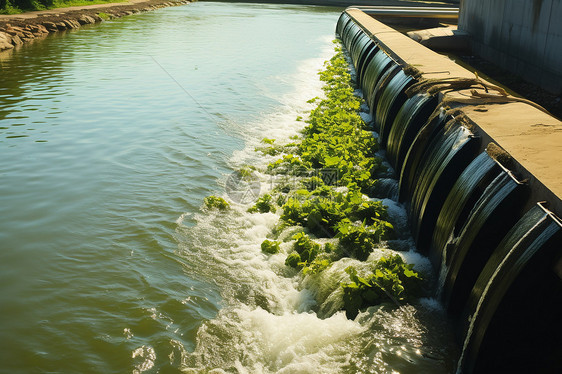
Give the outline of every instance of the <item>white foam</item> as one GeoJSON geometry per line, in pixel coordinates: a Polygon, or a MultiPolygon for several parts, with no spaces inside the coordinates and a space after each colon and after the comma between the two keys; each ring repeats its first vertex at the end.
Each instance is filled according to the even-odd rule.
{"type": "Polygon", "coordinates": [[[208,369],[221,368],[230,371],[236,368],[239,372],[258,373],[270,372],[281,373],[293,373],[297,372],[312,373],[322,372],[327,373],[339,372],[346,361],[341,359],[342,352],[338,352],[343,343],[361,334],[364,329],[360,324],[349,320],[342,313],[338,313],[326,319],[320,319],[313,313],[287,313],[276,315],[259,308],[253,309],[243,306],[226,311],[222,311],[216,319],[210,321],[200,328],[197,338],[198,344],[195,352],[186,360],[189,366],[201,366],[208,369]],[[221,352],[229,354],[218,354],[214,350],[220,339],[221,352]]]}
{"type": "Polygon", "coordinates": [[[333,50],[326,40],[327,46],[323,51],[320,57],[306,60],[301,63],[296,73],[288,77],[288,81],[294,83],[294,90],[278,99],[281,104],[274,112],[262,115],[260,120],[247,125],[244,130],[246,145],[244,149],[235,152],[228,162],[235,170],[247,164],[256,165],[265,165],[271,162],[271,158],[265,157],[261,154],[254,152],[255,147],[262,146],[261,140],[265,137],[275,139],[275,145],[283,145],[291,142],[291,137],[298,134],[306,125],[304,121],[313,108],[315,104],[306,102],[313,97],[323,97],[322,84],[317,74],[322,68],[324,62],[333,54],[333,50]],[[297,117],[301,117],[302,121],[297,121],[297,117]]]}
{"type": "MultiPolygon", "coordinates": [[[[319,274],[306,276],[285,265],[285,258],[292,249],[291,236],[295,233],[295,228],[287,228],[279,236],[281,253],[272,255],[262,253],[260,245],[271,233],[279,220],[279,213],[247,213],[250,204],[242,205],[231,201],[231,209],[225,212],[207,211],[189,217],[197,224],[191,228],[182,226],[183,216],[178,219],[180,250],[190,265],[185,271],[198,278],[203,277],[218,286],[224,301],[223,306],[216,317],[204,323],[197,333],[197,344],[194,353],[182,352],[183,370],[196,372],[283,373],[335,373],[345,371],[357,371],[365,365],[371,371],[389,372],[391,366],[387,361],[397,358],[391,343],[387,348],[390,334],[422,336],[419,324],[405,320],[412,317],[412,307],[404,307],[397,311],[388,312],[381,308],[370,308],[352,321],[347,319],[341,309],[343,305],[341,283],[350,281],[345,268],[353,264],[361,275],[370,272],[373,261],[397,252],[408,262],[416,264],[416,270],[422,270],[430,266],[428,260],[414,251],[411,239],[405,239],[411,251],[395,252],[380,244],[365,263],[349,258],[341,259],[319,274]],[[373,360],[364,358],[364,351],[374,348],[387,351],[383,360],[374,353],[373,360]],[[373,333],[374,328],[381,330],[380,323],[392,323],[381,332],[373,333]]],[[[287,144],[306,124],[295,120],[297,116],[305,116],[313,106],[306,103],[307,99],[323,94],[316,73],[332,52],[330,46],[323,57],[306,61],[292,78],[295,83],[295,92],[282,98],[282,106],[274,113],[264,115],[260,121],[249,125],[245,135],[246,147],[234,153],[229,163],[235,170],[249,164],[261,168],[277,157],[264,156],[254,151],[263,137],[276,138],[275,144],[287,144]]],[[[383,203],[388,206],[388,213],[398,230],[407,229],[407,217],[403,206],[386,198],[383,203]]],[[[270,176],[258,171],[257,175],[262,185],[262,193],[271,189],[270,176]]],[[[415,368],[415,357],[411,363],[400,363],[415,368]]],[[[404,337],[404,346],[411,343],[404,337]]]]}
{"type": "Polygon", "coordinates": [[[154,362],[156,359],[156,355],[155,350],[151,346],[147,346],[143,345],[132,352],[132,357],[138,363],[133,370],[133,374],[139,374],[146,371],[151,370],[154,366],[154,362]]]}
{"type": "Polygon", "coordinates": [[[366,124],[370,124],[373,120],[373,117],[367,112],[362,112],[361,111],[360,116],[362,119],[366,124]]]}
{"type": "Polygon", "coordinates": [[[437,299],[433,298],[421,298],[419,301],[420,304],[426,308],[432,311],[441,312],[445,312],[445,310],[443,306],[437,299]]]}

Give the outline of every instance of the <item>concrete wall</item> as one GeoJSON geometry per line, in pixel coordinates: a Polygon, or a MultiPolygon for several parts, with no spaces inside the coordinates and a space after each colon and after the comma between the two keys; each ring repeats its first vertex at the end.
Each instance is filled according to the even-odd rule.
{"type": "Polygon", "coordinates": [[[473,38],[473,47],[475,53],[520,76],[556,94],[562,93],[562,0],[462,0],[460,9],[459,28],[469,33],[473,38]]]}

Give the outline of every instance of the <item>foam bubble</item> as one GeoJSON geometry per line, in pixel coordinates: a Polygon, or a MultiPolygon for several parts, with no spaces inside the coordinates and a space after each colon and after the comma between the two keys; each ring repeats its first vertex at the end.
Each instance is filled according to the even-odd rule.
{"type": "Polygon", "coordinates": [[[135,365],[135,369],[133,370],[133,374],[139,374],[146,371],[151,370],[154,366],[154,362],[156,359],[156,355],[155,350],[151,346],[147,346],[143,345],[132,352],[132,358],[139,363],[135,365]]]}
{"type": "Polygon", "coordinates": [[[349,340],[360,335],[365,330],[361,325],[346,318],[343,313],[338,313],[326,319],[320,319],[313,313],[301,313],[289,312],[281,314],[273,314],[259,308],[254,309],[243,306],[224,310],[213,320],[209,321],[200,328],[197,338],[198,344],[194,353],[186,357],[186,365],[193,367],[204,367],[208,369],[221,368],[227,371],[243,369],[242,372],[275,372],[279,373],[310,372],[339,372],[346,361],[340,357],[346,354],[342,349],[349,340]],[[215,351],[220,344],[220,352],[215,351]]]}
{"type": "Polygon", "coordinates": [[[421,298],[419,301],[420,304],[429,310],[433,311],[444,312],[444,308],[443,306],[437,299],[433,298],[421,298]]]}

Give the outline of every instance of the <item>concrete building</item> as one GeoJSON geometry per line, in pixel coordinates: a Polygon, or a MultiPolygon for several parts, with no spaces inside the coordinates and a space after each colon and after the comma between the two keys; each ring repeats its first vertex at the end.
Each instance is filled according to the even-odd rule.
{"type": "Polygon", "coordinates": [[[490,61],[555,94],[562,94],[562,0],[462,0],[460,10],[459,29],[469,33],[473,40],[473,49],[476,54],[490,61]]]}

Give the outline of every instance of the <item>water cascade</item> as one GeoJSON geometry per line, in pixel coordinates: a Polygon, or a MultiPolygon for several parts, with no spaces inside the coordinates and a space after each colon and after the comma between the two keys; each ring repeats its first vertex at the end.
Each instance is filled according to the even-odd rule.
{"type": "Polygon", "coordinates": [[[553,328],[559,324],[559,319],[562,314],[562,304],[558,301],[561,290],[560,278],[562,267],[562,256],[560,252],[560,244],[562,240],[562,222],[540,203],[532,208],[514,225],[495,250],[479,276],[471,292],[469,300],[462,314],[465,325],[462,330],[467,331],[463,346],[463,353],[459,362],[459,368],[464,368],[468,372],[526,372],[555,373],[560,367],[560,329],[553,328]],[[528,360],[530,348],[542,356],[544,360],[528,360]],[[504,346],[508,342],[509,349],[499,350],[495,347],[504,346]],[[517,305],[517,313],[513,312],[513,307],[517,305]]]}
{"type": "Polygon", "coordinates": [[[522,207],[517,203],[525,197],[525,186],[512,177],[509,172],[502,170],[481,195],[473,207],[458,236],[453,238],[447,244],[446,264],[442,269],[442,273],[446,275],[443,284],[443,296],[452,312],[458,312],[464,303],[480,271],[490,256],[491,252],[500,239],[515,222],[514,217],[518,217],[522,207]]]}
{"type": "Polygon", "coordinates": [[[429,144],[420,162],[413,184],[413,188],[410,197],[410,216],[412,231],[420,249],[425,250],[429,236],[429,232],[433,231],[436,217],[442,204],[442,196],[447,193],[474,151],[477,140],[469,129],[456,122],[451,122],[440,130],[429,144]]]}
{"type": "MultiPolygon", "coordinates": [[[[441,88],[432,90],[412,90],[414,84],[433,80],[400,57],[389,45],[403,36],[384,26],[355,9],[348,9],[340,16],[336,31],[349,53],[357,72],[357,83],[361,88],[374,120],[380,143],[399,180],[399,199],[407,208],[410,227],[419,251],[428,255],[439,277],[438,294],[456,327],[461,354],[458,363],[457,373],[494,372],[559,372],[561,352],[559,337],[562,331],[559,317],[562,313],[562,223],[556,214],[560,215],[560,199],[543,185],[484,129],[465,112],[466,96],[455,96],[451,78],[444,78],[448,93],[441,88]]],[[[467,73],[458,81],[466,83],[471,73],[467,73]]],[[[475,111],[486,112],[489,108],[479,107],[475,111]]],[[[431,56],[432,61],[442,57],[431,56]]],[[[433,66],[439,73],[440,66],[433,66]]]]}
{"type": "Polygon", "coordinates": [[[397,114],[390,128],[388,138],[386,142],[387,158],[399,175],[408,150],[416,135],[424,124],[437,105],[437,101],[435,97],[425,94],[417,94],[405,103],[397,114]]]}

